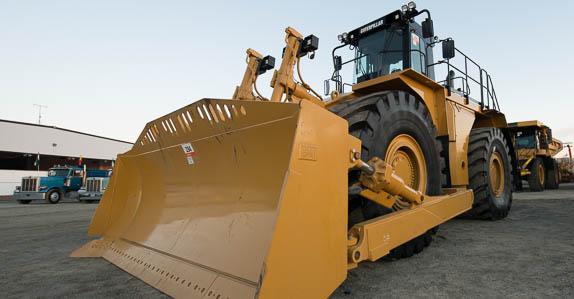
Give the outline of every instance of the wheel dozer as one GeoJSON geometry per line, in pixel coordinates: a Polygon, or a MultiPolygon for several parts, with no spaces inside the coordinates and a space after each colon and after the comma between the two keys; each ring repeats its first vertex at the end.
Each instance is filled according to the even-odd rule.
{"type": "Polygon", "coordinates": [[[470,60],[454,47],[453,39],[435,40],[429,12],[411,3],[396,11],[340,36],[341,46],[332,51],[335,71],[332,77],[336,88],[324,99],[302,79],[299,64],[308,55],[311,59],[318,48],[318,38],[312,35],[305,37],[292,28],[287,28],[282,62],[271,78],[272,93],[267,99],[256,90],[257,77],[274,67],[274,58],[248,50],[246,72],[232,99],[203,99],[148,123],[131,150],[118,156],[113,175],[89,227],[88,234],[102,236],[72,253],[71,257],[102,257],[158,289],[174,297],[213,298],[327,298],[345,279],[348,271],[364,260],[375,261],[381,257],[402,258],[418,253],[432,241],[432,234],[441,223],[460,215],[477,218],[500,219],[507,215],[511,205],[513,173],[512,144],[509,140],[505,118],[499,111],[490,76],[480,68],[480,98],[474,100],[466,88],[455,89],[454,79],[472,80],[449,60],[456,54],[470,60]],[[345,92],[340,69],[347,63],[354,64],[355,76],[351,91],[345,92]],[[448,68],[449,77],[444,81],[434,80],[434,69],[439,64],[448,68]],[[353,48],[354,59],[344,62],[335,52],[343,48],[353,48]],[[444,60],[432,63],[432,51],[437,44],[442,44],[444,60]],[[428,16],[420,26],[414,19],[421,14],[428,16]]]}

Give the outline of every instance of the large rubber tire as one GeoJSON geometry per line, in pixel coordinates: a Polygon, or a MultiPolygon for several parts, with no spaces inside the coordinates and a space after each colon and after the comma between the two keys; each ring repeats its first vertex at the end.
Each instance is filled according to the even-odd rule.
{"type": "Polygon", "coordinates": [[[560,172],[559,167],[557,163],[554,159],[548,159],[547,162],[546,172],[545,189],[557,189],[559,188],[560,180],[560,172]]]}
{"type": "Polygon", "coordinates": [[[545,190],[546,172],[544,163],[541,157],[536,157],[532,162],[530,166],[530,170],[531,174],[527,178],[529,186],[529,190],[537,192],[545,190]],[[540,175],[539,168],[542,168],[542,175],[540,175]]]}
{"type": "MultiPolygon", "coordinates": [[[[446,176],[441,172],[445,167],[445,161],[440,155],[443,146],[437,139],[437,130],[433,123],[429,112],[425,105],[411,94],[401,91],[387,91],[349,100],[334,106],[329,109],[349,122],[349,133],[362,141],[362,160],[367,161],[374,157],[384,158],[391,141],[400,135],[407,135],[413,138],[419,145],[425,160],[426,172],[426,195],[441,195],[441,188],[446,182],[446,176]]],[[[349,227],[359,222],[367,220],[393,212],[393,209],[389,209],[369,200],[359,196],[349,197],[349,227]]],[[[432,241],[431,229],[424,234],[392,250],[390,256],[396,258],[408,257],[419,252],[432,241]]],[[[351,170],[349,174],[349,184],[352,185],[358,181],[360,172],[351,170]]]]}
{"type": "Polygon", "coordinates": [[[62,194],[59,190],[55,189],[48,191],[45,198],[46,201],[51,204],[57,204],[62,198],[62,194]]]}
{"type": "Polygon", "coordinates": [[[512,202],[512,193],[513,183],[512,166],[509,148],[508,144],[501,130],[497,128],[480,128],[471,130],[469,139],[468,154],[469,187],[474,191],[474,201],[472,209],[464,214],[465,217],[477,219],[489,219],[496,220],[504,218],[508,215],[512,202]],[[497,170],[500,170],[500,177],[504,179],[498,182],[498,186],[494,186],[491,178],[497,170]],[[492,160],[494,156],[497,160],[502,168],[492,168],[492,160]]]}

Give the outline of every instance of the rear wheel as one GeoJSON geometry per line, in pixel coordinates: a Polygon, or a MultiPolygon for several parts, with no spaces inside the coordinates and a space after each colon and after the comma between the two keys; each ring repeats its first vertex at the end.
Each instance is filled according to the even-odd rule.
{"type": "Polygon", "coordinates": [[[511,159],[509,153],[509,147],[501,130],[496,128],[482,128],[472,130],[470,134],[468,150],[469,178],[469,185],[474,193],[474,201],[472,209],[463,215],[467,217],[482,219],[491,219],[495,220],[505,218],[510,210],[512,201],[512,186],[511,159]]]}
{"type": "Polygon", "coordinates": [[[46,201],[51,204],[55,204],[59,202],[61,199],[62,195],[60,191],[55,189],[54,190],[50,190],[46,195],[46,201]]]}
{"type": "Polygon", "coordinates": [[[560,174],[559,167],[557,163],[554,159],[549,159],[549,163],[548,163],[550,167],[547,168],[547,172],[545,185],[545,189],[557,189],[559,188],[560,180],[560,174]]]}
{"type": "Polygon", "coordinates": [[[545,179],[545,169],[543,161],[541,157],[536,157],[532,162],[530,169],[530,175],[528,175],[528,180],[530,191],[544,191],[546,177],[545,179]]]}
{"type": "MultiPolygon", "coordinates": [[[[330,110],[348,121],[350,134],[362,140],[362,160],[367,161],[374,157],[380,157],[393,166],[396,174],[400,176],[411,188],[421,191],[428,195],[439,195],[446,178],[441,172],[445,165],[444,159],[440,157],[441,145],[437,138],[437,130],[433,123],[429,112],[424,104],[413,96],[403,91],[388,91],[350,100],[334,106],[330,110]]],[[[403,209],[410,205],[405,201],[399,199],[391,210],[367,199],[357,196],[349,197],[349,227],[359,222],[367,220],[403,209]]],[[[432,241],[431,230],[424,234],[392,250],[390,256],[396,258],[409,257],[419,252],[432,241]]],[[[349,185],[357,183],[360,171],[352,170],[349,174],[349,185]]]]}

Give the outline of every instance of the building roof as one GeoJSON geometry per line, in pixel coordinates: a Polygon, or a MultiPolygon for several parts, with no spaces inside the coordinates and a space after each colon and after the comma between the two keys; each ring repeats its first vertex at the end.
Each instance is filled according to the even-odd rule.
{"type": "Polygon", "coordinates": [[[41,125],[0,119],[0,151],[18,152],[25,153],[37,153],[49,155],[72,157],[78,157],[109,160],[116,158],[117,154],[128,151],[132,147],[132,143],[124,141],[52,126],[41,125]]]}

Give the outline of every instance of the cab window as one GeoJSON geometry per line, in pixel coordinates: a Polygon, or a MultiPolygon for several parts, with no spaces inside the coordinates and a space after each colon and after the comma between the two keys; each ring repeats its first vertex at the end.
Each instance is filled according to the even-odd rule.
{"type": "Polygon", "coordinates": [[[414,32],[411,32],[410,40],[411,52],[410,50],[411,68],[412,68],[422,74],[426,74],[426,48],[425,44],[424,39],[419,36],[414,32]]]}
{"type": "Polygon", "coordinates": [[[358,43],[355,54],[355,60],[354,83],[358,83],[396,72],[403,70],[403,56],[404,52],[403,41],[404,31],[399,28],[389,28],[386,30],[380,31],[361,39],[358,43]]]}
{"type": "Polygon", "coordinates": [[[50,169],[48,172],[48,176],[51,177],[66,177],[68,174],[69,170],[67,169],[50,169]]]}

